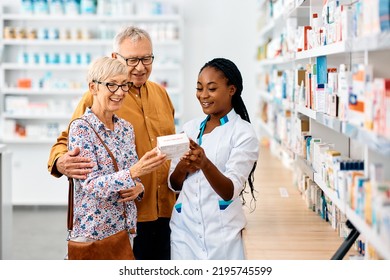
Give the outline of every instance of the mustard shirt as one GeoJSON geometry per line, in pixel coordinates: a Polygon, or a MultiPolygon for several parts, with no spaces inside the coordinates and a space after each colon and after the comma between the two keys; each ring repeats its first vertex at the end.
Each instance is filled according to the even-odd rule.
{"type": "MultiPolygon", "coordinates": [[[[134,127],[136,148],[139,159],[148,151],[154,148],[157,142],[157,136],[167,135],[175,133],[174,117],[174,108],[166,90],[159,85],[148,80],[141,88],[141,94],[139,95],[132,92],[126,96],[121,108],[115,114],[131,123],[134,127]]],[[[176,198],[175,193],[168,188],[168,174],[170,165],[170,161],[166,161],[163,166],[151,173],[140,178],[145,188],[145,192],[142,201],[136,202],[138,213],[138,222],[154,221],[159,217],[170,217],[176,198]]],[[[62,176],[55,167],[55,163],[58,158],[67,152],[67,145],[68,131],[63,131],[52,148],[48,162],[48,169],[51,174],[56,177],[62,176]]],[[[72,120],[83,115],[87,107],[91,107],[93,102],[93,96],[88,90],[83,96],[72,116],[72,120]]]]}

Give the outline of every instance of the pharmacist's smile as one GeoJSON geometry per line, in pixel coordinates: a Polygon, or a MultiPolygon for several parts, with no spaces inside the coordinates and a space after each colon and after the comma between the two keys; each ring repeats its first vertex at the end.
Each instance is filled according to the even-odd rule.
{"type": "Polygon", "coordinates": [[[213,103],[214,102],[202,102],[201,100],[200,104],[201,102],[201,106],[206,108],[211,106],[213,103]]]}

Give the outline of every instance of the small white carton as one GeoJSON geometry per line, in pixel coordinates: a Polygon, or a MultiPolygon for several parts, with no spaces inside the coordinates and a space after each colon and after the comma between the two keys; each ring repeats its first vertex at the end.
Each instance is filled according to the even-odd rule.
{"type": "Polygon", "coordinates": [[[164,136],[157,137],[157,146],[160,152],[167,155],[167,158],[170,159],[178,158],[184,155],[189,149],[189,139],[185,133],[178,133],[180,134],[175,134],[164,136]]]}

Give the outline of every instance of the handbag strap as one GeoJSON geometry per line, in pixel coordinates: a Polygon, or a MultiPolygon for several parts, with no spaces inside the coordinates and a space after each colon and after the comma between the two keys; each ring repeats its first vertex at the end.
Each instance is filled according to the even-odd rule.
{"type": "MultiPolygon", "coordinates": [[[[68,178],[69,183],[68,202],[67,224],[68,230],[68,241],[70,237],[70,232],[71,232],[73,228],[74,202],[74,183],[73,178],[69,177],[68,178]]],[[[104,142],[100,136],[90,123],[85,119],[81,118],[75,118],[69,125],[69,129],[74,120],[75,121],[79,119],[85,121],[90,127],[94,132],[107,151],[112,160],[114,167],[115,171],[118,172],[119,170],[116,159],[115,158],[111,151],[104,142]]],[[[126,212],[126,206],[124,201],[123,204],[124,209],[123,213],[126,224],[127,217],[126,212]]]]}

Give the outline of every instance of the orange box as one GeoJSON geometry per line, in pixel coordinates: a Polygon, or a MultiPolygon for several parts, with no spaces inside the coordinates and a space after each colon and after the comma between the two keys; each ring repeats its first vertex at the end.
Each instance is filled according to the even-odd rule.
{"type": "Polygon", "coordinates": [[[18,79],[17,84],[18,87],[21,88],[31,88],[32,83],[31,80],[32,79],[26,78],[21,78],[23,79],[18,79]]]}

